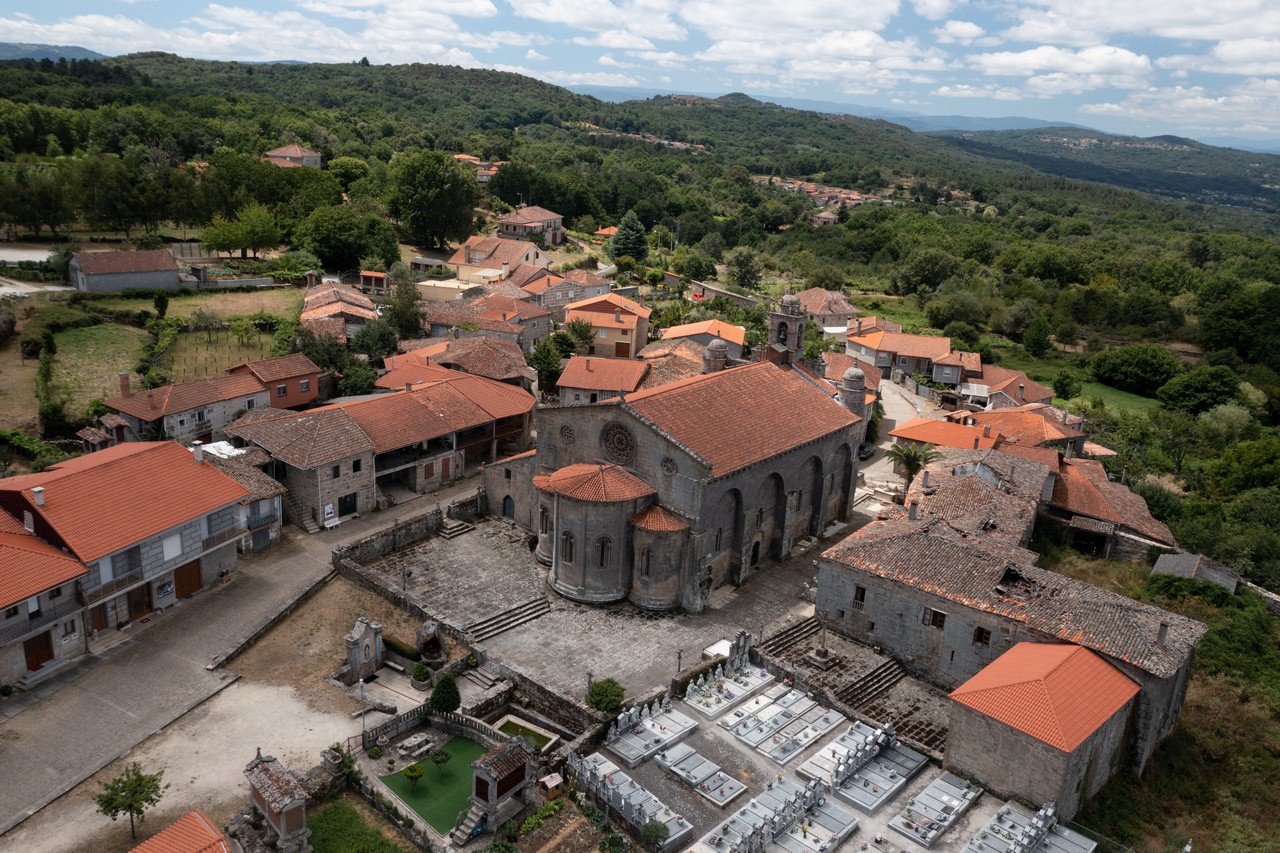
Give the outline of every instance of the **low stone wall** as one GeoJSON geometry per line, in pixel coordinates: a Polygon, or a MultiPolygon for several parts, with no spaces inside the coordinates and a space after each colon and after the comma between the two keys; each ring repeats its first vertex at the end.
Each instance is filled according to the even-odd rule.
{"type": "Polygon", "coordinates": [[[359,564],[365,564],[401,549],[422,542],[439,532],[443,522],[445,512],[438,507],[422,514],[398,521],[389,527],[358,540],[333,549],[332,558],[335,568],[343,558],[359,564]]]}
{"type": "Polygon", "coordinates": [[[362,779],[349,786],[353,791],[361,796],[378,812],[384,816],[397,831],[417,849],[429,853],[435,849],[431,836],[424,824],[420,826],[413,815],[409,815],[399,812],[388,797],[377,789],[372,782],[362,779]],[[415,821],[413,826],[408,825],[406,819],[415,821]]]}
{"type": "Polygon", "coordinates": [[[487,749],[492,749],[506,742],[510,739],[482,720],[456,713],[432,713],[427,716],[431,726],[449,735],[468,738],[479,742],[487,749]]]}
{"type": "Polygon", "coordinates": [[[1263,598],[1268,612],[1275,616],[1280,616],[1280,596],[1251,582],[1241,579],[1240,585],[1247,587],[1249,590],[1263,598]]]}
{"type": "Polygon", "coordinates": [[[397,715],[372,728],[366,730],[362,733],[363,747],[366,750],[377,744],[378,739],[382,737],[392,740],[409,731],[422,725],[429,713],[425,702],[405,712],[397,715]]]}

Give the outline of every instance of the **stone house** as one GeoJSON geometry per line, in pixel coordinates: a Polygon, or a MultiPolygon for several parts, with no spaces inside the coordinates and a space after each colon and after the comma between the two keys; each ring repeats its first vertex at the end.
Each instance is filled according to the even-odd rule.
{"type": "Polygon", "coordinates": [[[260,448],[270,455],[269,473],[288,488],[285,504],[291,522],[312,532],[341,523],[342,519],[392,504],[397,489],[417,494],[439,487],[463,473],[463,467],[527,448],[534,398],[527,391],[501,382],[432,366],[437,374],[411,389],[325,406],[298,413],[278,411],[250,413],[228,429],[228,433],[240,441],[260,448]]]}
{"type": "Polygon", "coordinates": [[[995,409],[1023,406],[1029,404],[1050,404],[1054,396],[1052,390],[1030,379],[1024,372],[985,363],[976,374],[967,374],[956,390],[959,401],[971,407],[995,409]]]}
{"type": "Polygon", "coordinates": [[[180,286],[179,268],[168,250],[154,250],[94,252],[78,252],[73,254],[68,269],[69,282],[78,290],[89,292],[117,292],[128,289],[163,290],[177,290],[180,286]]]}
{"type": "Polygon", "coordinates": [[[574,302],[599,297],[610,292],[611,284],[609,280],[584,270],[570,270],[562,275],[548,274],[533,279],[521,285],[522,289],[529,294],[532,300],[555,313],[561,312],[565,307],[574,302]]]}
{"type": "Polygon", "coordinates": [[[239,364],[228,369],[227,373],[233,375],[251,375],[267,389],[270,396],[270,405],[275,408],[288,409],[302,408],[317,402],[319,395],[319,379],[320,369],[303,353],[293,353],[272,358],[239,364]]]}
{"type": "Polygon", "coordinates": [[[847,328],[849,321],[853,320],[859,313],[842,292],[815,287],[794,294],[800,302],[802,309],[812,322],[822,329],[833,327],[847,328]]]}
{"type": "Polygon", "coordinates": [[[272,404],[270,394],[256,377],[245,373],[192,382],[169,385],[137,392],[132,391],[128,373],[120,372],[120,395],[107,399],[104,404],[117,412],[128,423],[121,438],[130,441],[158,438],[169,438],[182,443],[223,440],[225,427],[246,411],[269,408],[272,404]]]}
{"type": "Polygon", "coordinates": [[[319,336],[328,333],[344,341],[350,339],[367,323],[378,317],[376,309],[369,297],[354,288],[335,282],[325,282],[308,286],[304,294],[303,309],[299,317],[302,327],[310,329],[319,336]],[[341,334],[330,326],[340,324],[341,334]]]}
{"type": "Polygon", "coordinates": [[[295,143],[279,147],[265,152],[262,158],[263,161],[281,168],[293,168],[302,167],[316,169],[322,168],[322,155],[318,152],[295,143]]]}
{"type": "Polygon", "coordinates": [[[833,523],[847,520],[855,476],[854,449],[862,438],[864,388],[849,389],[838,402],[791,368],[764,362],[725,370],[721,359],[710,373],[590,405],[539,408],[536,452],[485,466],[485,483],[492,501],[507,516],[539,534],[535,557],[550,568],[551,588],[574,600],[595,603],[625,600],[645,609],[703,611],[714,588],[741,584],[766,564],[786,557],[798,541],[821,534],[833,523]]]}
{"type": "Polygon", "coordinates": [[[85,609],[90,651],[95,632],[122,627],[208,587],[236,568],[236,541],[244,531],[237,525],[236,505],[249,494],[247,490],[206,462],[198,449],[194,454],[175,442],[129,442],[57,464],[42,472],[0,480],[0,508],[45,542],[74,556],[88,571],[81,577],[76,612],[85,609]]]}
{"type": "Polygon", "coordinates": [[[649,365],[642,361],[585,356],[573,356],[567,362],[557,382],[560,405],[586,405],[604,401],[637,390],[648,371],[649,365]]]}
{"type": "Polygon", "coordinates": [[[1079,430],[1035,412],[1023,410],[1019,407],[1005,407],[985,411],[966,413],[955,412],[953,417],[969,425],[981,427],[989,427],[1000,434],[1003,442],[1015,443],[1023,447],[1042,447],[1051,448],[1068,456],[1080,455],[1084,450],[1085,434],[1079,430]]]}
{"type": "Polygon", "coordinates": [[[1101,463],[1092,459],[1070,459],[1061,457],[1052,497],[1044,512],[1045,519],[1060,525],[1067,540],[1078,549],[1112,559],[1146,560],[1153,549],[1173,549],[1177,544],[1168,526],[1151,515],[1145,500],[1122,483],[1112,482],[1101,463]]]}
{"type": "Polygon", "coordinates": [[[1056,802],[1060,816],[1073,817],[1085,801],[1100,791],[1118,768],[1139,685],[1100,656],[1078,645],[1019,642],[952,692],[945,766],[950,770],[976,780],[989,791],[1038,803],[1056,802]]]}
{"type": "Polygon", "coordinates": [[[1203,555],[1183,552],[1163,554],[1156,560],[1151,575],[1166,574],[1216,584],[1234,595],[1240,582],[1239,574],[1229,567],[1208,558],[1203,555]]]}
{"type": "Polygon", "coordinates": [[[1141,774],[1157,745],[1175,731],[1186,691],[1194,650],[1206,628],[1201,623],[1034,566],[1035,554],[1006,543],[965,534],[937,519],[876,521],[824,552],[820,561],[816,610],[837,630],[861,642],[882,647],[910,671],[945,689],[955,689],[1019,642],[1073,643],[1090,650],[1142,687],[1131,715],[1125,767],[1141,774]]]}
{"type": "Polygon", "coordinates": [[[517,288],[508,288],[500,283],[496,286],[476,287],[465,292],[462,298],[454,301],[429,303],[426,308],[424,322],[432,338],[453,339],[484,337],[515,344],[526,354],[531,353],[539,341],[552,331],[551,312],[530,300],[524,292],[517,288]]]}
{"type": "Polygon", "coordinates": [[[1002,435],[989,425],[983,426],[968,425],[946,420],[930,418],[913,418],[894,428],[888,433],[898,443],[962,449],[990,449],[998,446],[1002,435]]]}
{"type": "Polygon", "coordinates": [[[663,330],[661,340],[690,339],[704,347],[710,344],[712,340],[722,340],[726,345],[727,357],[734,360],[742,359],[746,342],[746,333],[743,327],[733,325],[717,319],[673,326],[663,330]]]}
{"type": "Polygon", "coordinates": [[[284,485],[266,474],[263,469],[270,463],[270,457],[258,448],[236,448],[226,441],[203,445],[203,454],[206,461],[248,490],[249,494],[238,502],[236,509],[236,524],[243,532],[238,543],[241,553],[260,551],[279,541],[282,535],[283,497],[286,492],[284,485]]]}
{"type": "Polygon", "coordinates": [[[502,238],[516,240],[526,240],[541,239],[545,244],[555,246],[564,242],[566,236],[562,216],[539,206],[521,205],[514,210],[497,218],[497,235],[502,238]]]}
{"type": "Polygon", "coordinates": [[[459,372],[480,376],[522,388],[537,396],[537,372],[529,366],[520,347],[514,343],[487,337],[455,338],[451,336],[439,341],[429,340],[415,341],[413,350],[387,357],[383,362],[388,371],[376,381],[376,386],[394,390],[418,383],[438,374],[430,368],[440,367],[459,372]]]}
{"type": "Polygon", "coordinates": [[[648,319],[652,311],[634,301],[613,293],[578,301],[565,306],[565,322],[583,321],[591,324],[594,334],[594,342],[588,346],[587,354],[621,358],[632,358],[648,343],[648,319]]]}
{"type": "Polygon", "coordinates": [[[899,333],[878,330],[867,332],[853,332],[847,336],[846,353],[859,360],[880,368],[909,375],[919,373],[932,376],[934,362],[947,356],[951,351],[950,338],[899,333]]]}
{"type": "Polygon", "coordinates": [[[456,276],[465,281],[479,282],[500,280],[508,277],[513,269],[523,264],[546,268],[551,262],[536,245],[522,240],[513,240],[487,236],[471,236],[449,259],[448,263],[454,270],[456,276]]]}

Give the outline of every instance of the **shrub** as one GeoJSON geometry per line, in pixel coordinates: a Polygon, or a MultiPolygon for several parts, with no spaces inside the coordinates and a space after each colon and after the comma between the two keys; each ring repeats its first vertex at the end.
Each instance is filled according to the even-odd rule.
{"type": "Polygon", "coordinates": [[[455,680],[450,674],[444,673],[434,688],[428,701],[428,708],[434,712],[452,712],[457,710],[461,703],[461,697],[455,680]]]}
{"type": "Polygon", "coordinates": [[[419,661],[414,667],[411,675],[412,679],[421,682],[427,681],[430,677],[430,673],[425,663],[419,661]]]}
{"type": "Polygon", "coordinates": [[[606,713],[611,713],[617,710],[622,704],[625,698],[625,689],[619,682],[612,678],[606,678],[593,682],[587,696],[587,702],[589,706],[606,713]]]}
{"type": "Polygon", "coordinates": [[[670,831],[667,825],[661,821],[654,819],[647,822],[641,827],[640,834],[642,843],[651,850],[658,850],[664,842],[668,839],[670,831]]]}
{"type": "Polygon", "coordinates": [[[411,661],[417,661],[420,657],[420,651],[412,644],[403,642],[392,636],[384,634],[383,641],[387,648],[399,655],[407,658],[411,661]]]}
{"type": "Polygon", "coordinates": [[[424,774],[425,770],[420,763],[415,762],[403,768],[401,772],[404,777],[409,781],[411,788],[416,789],[418,783],[424,774]]]}
{"type": "Polygon", "coordinates": [[[381,758],[383,752],[380,746],[375,745],[368,750],[367,754],[370,759],[375,761],[381,758]]]}
{"type": "Polygon", "coordinates": [[[543,824],[546,820],[559,812],[563,806],[564,801],[559,799],[549,801],[523,822],[518,833],[522,836],[534,831],[543,824]]]}

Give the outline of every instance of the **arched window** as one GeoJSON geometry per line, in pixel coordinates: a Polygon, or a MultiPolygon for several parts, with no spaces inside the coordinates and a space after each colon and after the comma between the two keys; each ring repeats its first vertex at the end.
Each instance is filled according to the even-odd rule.
{"type": "Polygon", "coordinates": [[[562,562],[572,563],[574,558],[574,546],[575,542],[573,534],[566,530],[562,535],[561,547],[559,557],[562,562]]]}
{"type": "Polygon", "coordinates": [[[607,537],[602,537],[597,540],[596,545],[597,567],[604,568],[610,565],[612,544],[611,539],[607,537]]]}
{"type": "Polygon", "coordinates": [[[649,577],[651,568],[650,563],[650,551],[647,547],[641,549],[639,561],[639,566],[642,577],[649,577]]]}
{"type": "Polygon", "coordinates": [[[547,507],[545,505],[541,505],[539,515],[539,532],[544,535],[550,531],[550,514],[547,507]]]}
{"type": "Polygon", "coordinates": [[[777,338],[777,343],[787,346],[788,341],[788,336],[789,330],[788,325],[784,322],[780,322],[777,327],[778,331],[777,338]]]}
{"type": "Polygon", "coordinates": [[[722,538],[723,528],[717,528],[714,541],[714,550],[717,551],[721,550],[722,544],[722,538]]]}

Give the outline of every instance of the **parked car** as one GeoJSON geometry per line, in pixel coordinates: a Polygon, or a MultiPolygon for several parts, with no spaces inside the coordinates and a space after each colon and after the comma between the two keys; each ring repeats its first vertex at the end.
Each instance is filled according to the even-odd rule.
{"type": "Polygon", "coordinates": [[[873,456],[877,448],[875,444],[868,442],[864,442],[858,446],[857,456],[859,460],[866,460],[873,456]]]}

